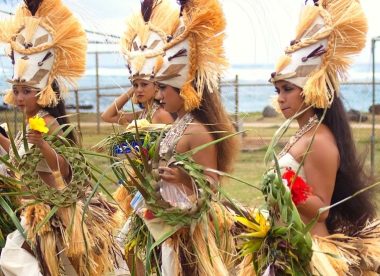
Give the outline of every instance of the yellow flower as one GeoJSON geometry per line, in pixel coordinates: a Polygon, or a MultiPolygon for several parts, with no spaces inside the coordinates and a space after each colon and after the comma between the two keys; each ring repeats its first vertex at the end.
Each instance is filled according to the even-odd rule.
{"type": "Polygon", "coordinates": [[[138,120],[133,120],[127,127],[127,129],[135,128],[137,124],[137,128],[145,128],[150,126],[150,124],[148,120],[144,119],[140,119],[138,120]]]}
{"type": "Polygon", "coordinates": [[[244,217],[238,216],[234,219],[246,227],[247,232],[241,235],[242,237],[253,238],[265,238],[270,229],[270,224],[262,213],[261,211],[255,210],[252,215],[253,221],[251,221],[244,217]]]}
{"type": "Polygon", "coordinates": [[[241,234],[240,236],[244,241],[241,248],[242,250],[241,254],[244,256],[255,252],[260,249],[261,246],[264,239],[267,235],[271,227],[269,222],[263,213],[256,209],[250,214],[250,219],[245,218],[247,217],[237,216],[236,215],[235,220],[245,226],[245,233],[241,234]]]}
{"type": "Polygon", "coordinates": [[[49,129],[46,126],[45,120],[41,117],[37,115],[29,119],[29,128],[32,130],[38,131],[42,133],[48,133],[49,129]]]}

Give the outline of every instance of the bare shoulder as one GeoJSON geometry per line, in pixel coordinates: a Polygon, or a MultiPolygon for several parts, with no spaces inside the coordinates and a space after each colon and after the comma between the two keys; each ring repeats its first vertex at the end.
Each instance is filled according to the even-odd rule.
{"type": "Polygon", "coordinates": [[[52,125],[59,125],[56,119],[56,118],[49,114],[48,114],[44,116],[43,115],[43,119],[44,119],[47,126],[52,125]]]}
{"type": "Polygon", "coordinates": [[[173,123],[174,120],[171,114],[161,107],[157,109],[153,116],[152,121],[154,123],[158,123],[169,124],[173,123]]]}
{"type": "Polygon", "coordinates": [[[190,141],[193,146],[196,146],[207,143],[213,140],[213,139],[212,135],[209,130],[205,125],[200,122],[196,120],[194,120],[187,128],[184,134],[185,134],[190,141]]]}
{"type": "Polygon", "coordinates": [[[59,127],[59,123],[57,122],[56,118],[49,114],[48,114],[43,117],[43,118],[45,121],[46,125],[49,129],[49,133],[51,133],[56,129],[59,127]]]}
{"type": "Polygon", "coordinates": [[[200,122],[196,120],[193,120],[193,122],[189,124],[187,128],[186,129],[185,134],[193,134],[191,133],[200,134],[209,134],[209,131],[205,125],[200,122]]]}
{"type": "Polygon", "coordinates": [[[312,141],[310,148],[310,159],[321,164],[330,165],[334,164],[339,161],[339,151],[334,136],[327,126],[321,124],[316,133],[313,139],[313,132],[310,132],[306,139],[308,144],[312,141]]]}

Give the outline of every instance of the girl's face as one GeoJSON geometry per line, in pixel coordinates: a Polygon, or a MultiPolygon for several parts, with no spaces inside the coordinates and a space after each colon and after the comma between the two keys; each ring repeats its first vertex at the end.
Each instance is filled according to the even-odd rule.
{"type": "Polygon", "coordinates": [[[278,95],[277,100],[282,113],[286,119],[290,118],[298,112],[302,110],[306,107],[302,93],[302,89],[299,87],[287,81],[282,80],[275,82],[275,90],[278,95]]]}
{"type": "Polygon", "coordinates": [[[27,86],[19,85],[14,85],[13,88],[14,97],[15,97],[16,106],[23,112],[28,116],[34,116],[41,108],[37,103],[38,98],[37,93],[39,93],[40,89],[35,88],[27,86]]]}
{"type": "Polygon", "coordinates": [[[133,81],[133,86],[135,90],[135,96],[138,102],[139,103],[144,104],[148,102],[153,100],[155,97],[156,91],[156,87],[154,83],[146,80],[140,79],[138,79],[133,81]]]}
{"type": "Polygon", "coordinates": [[[160,102],[166,111],[170,113],[177,113],[184,108],[184,100],[180,97],[178,89],[175,88],[171,86],[159,83],[158,84],[160,102]]]}

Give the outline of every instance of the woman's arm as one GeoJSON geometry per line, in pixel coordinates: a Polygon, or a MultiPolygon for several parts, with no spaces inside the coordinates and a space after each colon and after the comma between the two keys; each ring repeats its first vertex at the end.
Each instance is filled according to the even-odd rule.
{"type": "Polygon", "coordinates": [[[116,123],[122,125],[128,124],[129,123],[133,120],[138,118],[138,114],[136,113],[126,113],[122,111],[121,110],[126,103],[132,98],[134,91],[133,87],[126,93],[124,93],[114,100],[114,102],[109,106],[107,108],[102,114],[101,117],[103,121],[111,123],[116,123]]]}
{"type": "MultiPolygon", "coordinates": [[[[34,145],[39,148],[47,164],[52,171],[56,171],[60,170],[60,172],[63,178],[66,179],[69,177],[70,171],[70,167],[66,160],[60,155],[56,153],[56,151],[51,147],[49,143],[44,140],[42,133],[37,131],[31,130],[26,135],[28,142],[34,145]]],[[[49,116],[45,116],[44,119],[49,127],[49,133],[52,133],[58,126],[58,124],[53,117],[49,116]]]]}
{"type": "MultiPolygon", "coordinates": [[[[297,207],[301,215],[309,219],[313,218],[317,215],[320,208],[328,206],[331,204],[331,200],[335,185],[336,176],[339,164],[339,153],[334,141],[332,141],[322,134],[318,136],[316,136],[309,153],[306,158],[304,164],[304,169],[307,184],[311,186],[312,190],[312,195],[303,203],[298,205],[297,207]]],[[[328,211],[322,213],[319,219],[320,222],[325,221],[328,215],[328,211]]]]}
{"type": "MultiPolygon", "coordinates": [[[[197,163],[201,165],[205,168],[215,169],[216,170],[218,166],[217,161],[217,149],[215,144],[209,146],[205,148],[193,155],[193,160],[197,163]]],[[[214,139],[208,129],[201,125],[202,126],[191,131],[187,136],[190,146],[190,150],[214,141],[214,139]]],[[[216,173],[205,171],[205,175],[209,178],[211,182],[218,183],[219,179],[218,175],[216,173]]]]}
{"type": "Polygon", "coordinates": [[[10,140],[2,134],[0,134],[0,144],[3,149],[7,152],[9,152],[10,142],[10,140]]]}
{"type": "MultiPolygon", "coordinates": [[[[195,148],[213,141],[214,140],[212,136],[204,126],[200,124],[195,124],[188,127],[185,134],[178,143],[177,148],[177,152],[184,152],[195,148]]],[[[174,167],[168,168],[161,168],[161,178],[165,181],[173,183],[180,183],[193,190],[193,185],[191,177],[182,170],[178,168],[174,167]]],[[[195,162],[201,165],[206,168],[217,169],[217,153],[215,145],[211,145],[193,155],[192,157],[195,162]]],[[[217,184],[219,179],[217,174],[210,172],[206,171],[205,174],[209,181],[212,186],[217,184]]]]}

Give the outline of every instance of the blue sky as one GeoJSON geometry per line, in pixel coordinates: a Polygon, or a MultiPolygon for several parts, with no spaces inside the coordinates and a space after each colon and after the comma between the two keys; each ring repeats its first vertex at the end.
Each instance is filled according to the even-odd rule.
{"type": "MultiPolygon", "coordinates": [[[[227,19],[227,27],[226,32],[227,38],[225,43],[227,54],[231,64],[251,63],[273,63],[280,54],[282,50],[288,43],[292,36],[301,4],[304,0],[221,0],[227,19]]],[[[124,29],[126,17],[133,12],[139,11],[140,0],[63,0],[81,19],[87,29],[120,35],[124,29]]],[[[368,36],[368,40],[374,36],[380,36],[380,17],[378,13],[380,10],[380,0],[360,0],[367,14],[370,28],[368,36]]],[[[367,47],[357,59],[360,62],[370,62],[370,43],[367,43],[367,47]]],[[[14,5],[9,5],[1,4],[0,9],[8,11],[14,10],[14,5]]],[[[380,43],[379,41],[377,54],[380,61],[380,43]]],[[[17,3],[17,1],[8,1],[9,2],[17,3]]],[[[100,48],[103,46],[95,46],[100,48]]]]}

